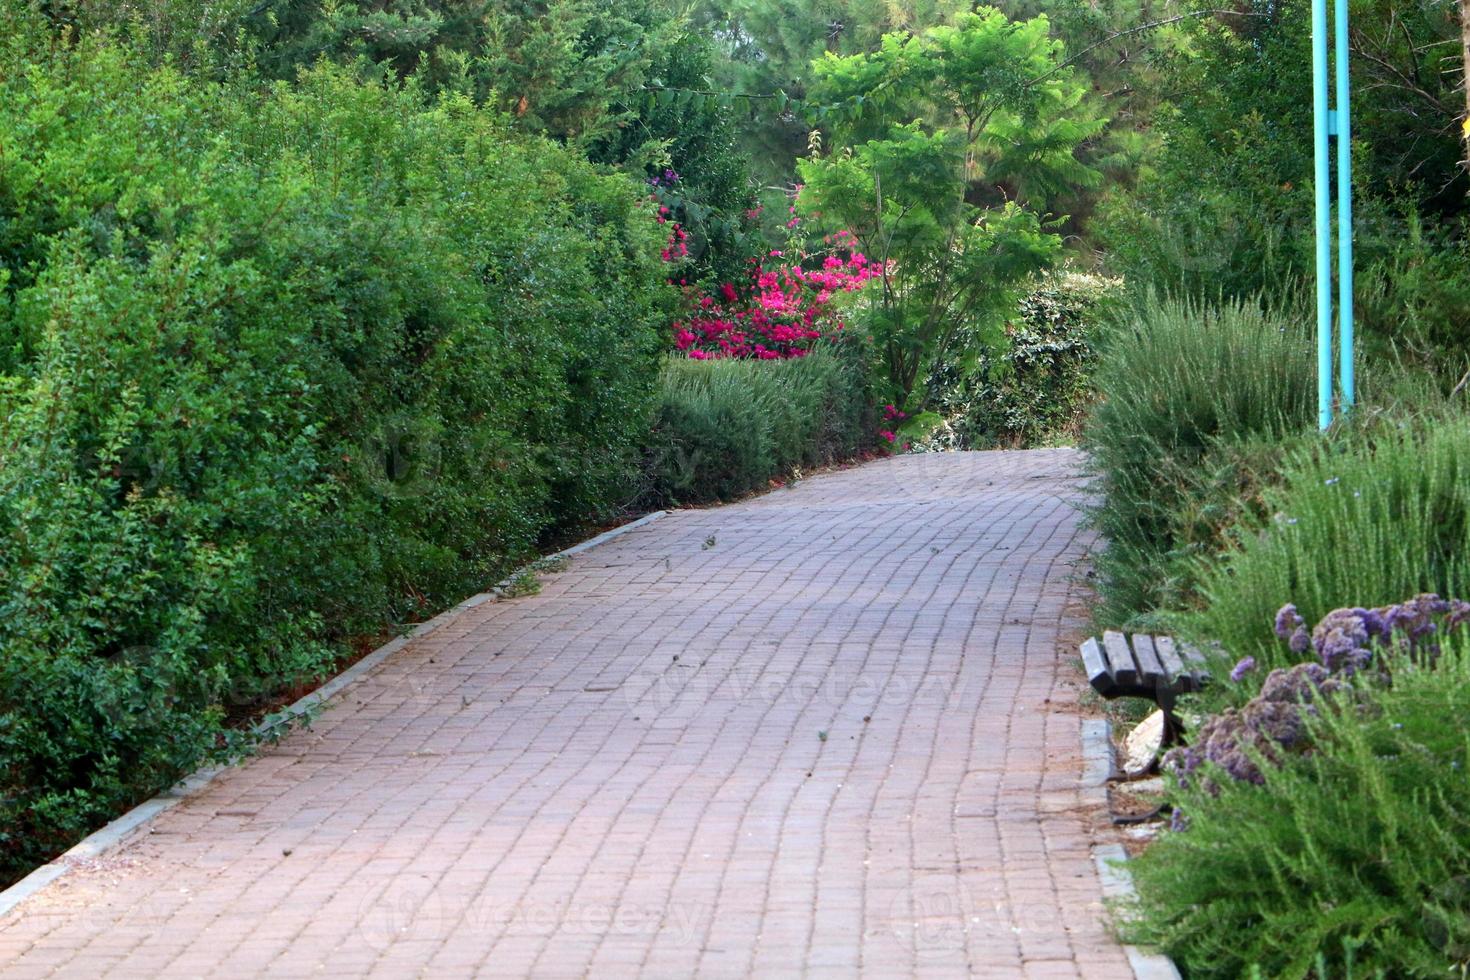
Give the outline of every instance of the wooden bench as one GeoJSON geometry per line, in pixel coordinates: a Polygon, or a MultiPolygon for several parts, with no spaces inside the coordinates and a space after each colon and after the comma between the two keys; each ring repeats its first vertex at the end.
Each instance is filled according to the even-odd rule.
{"type": "Polygon", "coordinates": [[[1173,708],[1179,696],[1200,690],[1208,681],[1202,654],[1187,645],[1177,644],[1172,637],[1105,631],[1101,639],[1091,637],[1081,645],[1081,653],[1091,686],[1103,698],[1138,697],[1150,700],[1164,712],[1164,745],[1176,743],[1181,733],[1173,708]]]}

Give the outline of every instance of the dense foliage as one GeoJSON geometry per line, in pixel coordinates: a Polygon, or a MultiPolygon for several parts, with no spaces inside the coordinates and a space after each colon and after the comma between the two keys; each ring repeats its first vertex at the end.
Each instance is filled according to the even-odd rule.
{"type": "MultiPolygon", "coordinates": [[[[1193,18],[1173,28],[1184,43],[1155,52],[1153,87],[1167,96],[1152,115],[1162,143],[1132,178],[1110,189],[1094,231],[1109,266],[1137,287],[1187,291],[1198,295],[1283,296],[1312,275],[1314,247],[1311,120],[1310,6],[1284,5],[1216,17],[1193,18]]],[[[1391,346],[1414,350],[1425,363],[1463,371],[1470,316],[1470,259],[1465,232],[1467,186],[1458,123],[1464,112],[1458,19],[1452,4],[1376,0],[1352,6],[1353,146],[1360,329],[1376,354],[1391,346]]]]}
{"type": "Polygon", "coordinates": [[[1074,441],[1094,397],[1093,372],[1103,324],[1123,285],[1119,281],[1063,269],[1042,277],[1017,301],[1015,313],[1004,322],[1005,344],[995,348],[978,338],[961,337],[961,355],[941,362],[928,380],[933,409],[945,419],[944,432],[954,447],[1027,446],[1058,440],[1074,441]]]}
{"type": "Polygon", "coordinates": [[[1024,182],[1087,182],[1097,175],[1074,159],[1074,148],[1096,128],[1074,117],[1084,87],[1062,63],[1062,45],[1051,37],[1045,17],[1015,24],[994,8],[982,9],[914,36],[886,34],[878,51],[843,58],[830,55],[812,65],[818,97],[850,107],[835,121],[835,143],[801,161],[802,205],[814,218],[851,232],[861,248],[884,268],[879,288],[872,290],[868,325],[882,354],[890,397],[908,407],[916,389],[936,366],[964,355],[961,337],[975,341],[1015,299],[1013,287],[1047,265],[1061,247],[1060,237],[1043,229],[1043,216],[1013,199],[982,207],[973,202],[989,183],[1024,174],[1024,182]]]}
{"type": "Polygon", "coordinates": [[[1232,779],[1213,764],[1205,769],[1217,778],[1192,780],[1175,794],[1188,828],[1166,834],[1130,865],[1140,899],[1123,910],[1126,937],[1173,953],[1189,977],[1377,977],[1444,976],[1470,962],[1470,822],[1462,803],[1470,791],[1470,744],[1457,720],[1470,710],[1470,655],[1455,641],[1431,668],[1399,664],[1391,686],[1347,684],[1333,694],[1317,694],[1317,710],[1299,713],[1300,736],[1315,745],[1314,751],[1280,753],[1262,783],[1232,779]]]}
{"type": "Polygon", "coordinates": [[[1210,651],[1213,683],[1186,704],[1187,744],[1166,758],[1175,822],[1132,866],[1140,897],[1117,910],[1126,937],[1170,952],[1188,976],[1429,976],[1462,969],[1470,958],[1470,904],[1459,877],[1470,849],[1470,825],[1457,801],[1464,792],[1467,744],[1460,717],[1468,664],[1460,637],[1470,606],[1423,593],[1462,594],[1470,517],[1463,460],[1470,449],[1463,413],[1412,368],[1382,364],[1353,416],[1323,434],[1309,424],[1314,378],[1298,368],[1311,354],[1291,304],[1264,312],[1253,302],[1162,301],[1146,296],[1109,329],[1097,375],[1102,397],[1085,434],[1099,477],[1094,519],[1110,539],[1098,561],[1101,621],[1181,633],[1210,651]]]}
{"type": "Polygon", "coordinates": [[[340,663],[351,648],[486,586],[548,542],[637,507],[728,500],[866,450],[1035,444],[1081,434],[1093,466],[1100,622],[1170,629],[1218,650],[1221,681],[1186,706],[1202,716],[1169,791],[1184,817],[1140,862],[1130,935],[1174,952],[1191,975],[1441,975],[1470,963],[1464,730],[1470,659],[1456,642],[1386,671],[1357,664],[1402,653],[1384,622],[1468,589],[1470,246],[1460,22],[1454,5],[1423,0],[1354,0],[1352,18],[1361,398],[1353,416],[1318,434],[1306,293],[1313,249],[1308,7],[1274,4],[1180,10],[1137,1],[1006,0],[993,6],[853,0],[452,0],[0,0],[0,875],[21,870],[206,758],[242,748],[239,722],[340,663]]]}
{"type": "Polygon", "coordinates": [[[1421,591],[1455,595],[1470,594],[1470,428],[1464,420],[1437,424],[1395,426],[1363,438],[1347,434],[1332,443],[1314,441],[1291,454],[1281,465],[1280,485],[1266,492],[1261,519],[1245,522],[1232,549],[1204,577],[1200,588],[1208,604],[1190,620],[1190,628],[1222,642],[1234,655],[1269,654],[1274,647],[1267,626],[1282,599],[1291,601],[1312,622],[1348,602],[1375,606],[1421,591]]]}
{"type": "Polygon", "coordinates": [[[90,43],[3,67],[0,106],[0,476],[0,853],[9,868],[63,844],[119,805],[158,788],[216,746],[220,719],[330,665],[343,635],[417,617],[493,582],[548,532],[611,514],[635,495],[666,313],[657,231],[642,189],[539,139],[511,138],[502,122],[455,97],[429,103],[323,66],[288,88],[238,89],[139,66],[107,43],[90,43]]]}

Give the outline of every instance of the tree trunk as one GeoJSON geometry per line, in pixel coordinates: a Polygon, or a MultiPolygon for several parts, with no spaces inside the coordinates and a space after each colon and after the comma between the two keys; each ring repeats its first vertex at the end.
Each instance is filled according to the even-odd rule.
{"type": "Polygon", "coordinates": [[[1466,114],[1462,124],[1462,146],[1464,150],[1462,165],[1470,170],[1470,0],[1459,0],[1459,8],[1462,43],[1462,59],[1464,72],[1463,83],[1466,100],[1466,114]]]}

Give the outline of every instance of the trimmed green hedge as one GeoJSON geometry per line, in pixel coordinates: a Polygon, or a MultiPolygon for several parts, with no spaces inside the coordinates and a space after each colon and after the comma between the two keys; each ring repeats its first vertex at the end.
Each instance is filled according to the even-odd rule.
{"type": "Polygon", "coordinates": [[[654,504],[693,503],[727,500],[768,485],[770,480],[801,466],[817,465],[851,457],[872,442],[878,428],[864,365],[863,339],[855,332],[832,341],[805,357],[789,360],[695,360],[673,355],[664,361],[652,441],[649,497],[654,504]]]}
{"type": "Polygon", "coordinates": [[[658,235],[643,189],[549,142],[512,137],[501,119],[454,98],[430,104],[413,91],[362,83],[351,70],[319,67],[293,86],[235,87],[144,68],[101,41],[61,50],[11,34],[0,48],[0,463],[0,878],[53,853],[126,804],[150,794],[212,753],[233,750],[222,721],[253,709],[285,684],[319,674],[340,656],[346,636],[421,617],[493,582],[549,533],[619,511],[638,494],[667,311],[658,235]]]}

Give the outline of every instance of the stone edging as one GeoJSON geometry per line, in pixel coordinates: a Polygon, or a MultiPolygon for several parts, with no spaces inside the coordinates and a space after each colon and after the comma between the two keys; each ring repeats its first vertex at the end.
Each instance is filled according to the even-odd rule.
{"type": "MultiPolygon", "coordinates": [[[[1082,793],[1084,801],[1107,810],[1106,782],[1114,774],[1115,764],[1110,722],[1105,719],[1084,718],[1082,724],[1084,768],[1082,793]]],[[[1105,900],[1131,897],[1134,893],[1131,878],[1126,868],[1127,852],[1120,842],[1093,846],[1093,852],[1105,900]]],[[[1146,952],[1135,946],[1124,944],[1123,948],[1137,980],[1180,980],[1180,973],[1171,959],[1163,954],[1146,952]]]]}
{"type": "MultiPolygon", "coordinates": [[[[80,863],[97,858],[126,841],[162,813],[199,792],[228,766],[215,766],[197,770],[168,789],[123,814],[0,893],[0,917],[8,913],[80,863]]],[[[255,732],[263,734],[300,718],[338,694],[407,645],[430,634],[465,611],[502,596],[513,575],[486,591],[471,597],[419,625],[410,632],[378,648],[308,694],[255,726],[255,732]]],[[[661,509],[538,560],[520,571],[526,571],[547,560],[571,557],[667,515],[661,509]]]]}

